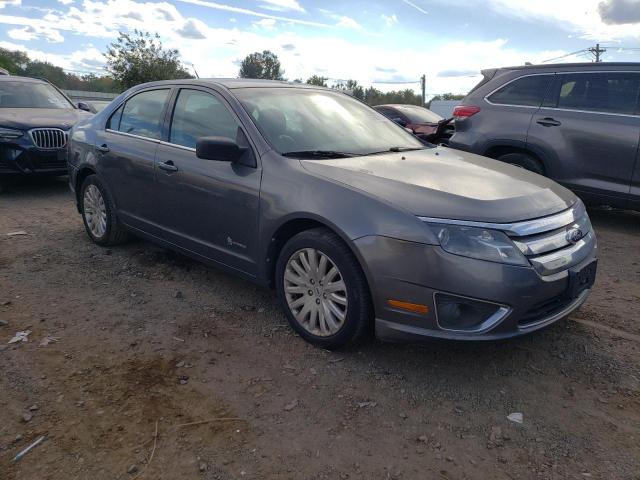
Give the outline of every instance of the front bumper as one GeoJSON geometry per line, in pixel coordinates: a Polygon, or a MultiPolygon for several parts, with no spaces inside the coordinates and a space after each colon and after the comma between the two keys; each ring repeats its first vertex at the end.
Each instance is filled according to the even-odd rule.
{"type": "MultiPolygon", "coordinates": [[[[496,340],[522,335],[543,328],[568,315],[582,304],[589,295],[589,288],[572,297],[570,292],[569,271],[565,270],[552,275],[542,276],[532,267],[515,266],[473,259],[447,253],[438,246],[403,241],[386,237],[370,236],[356,240],[356,247],[363,260],[372,292],[376,315],[376,335],[383,340],[398,341],[417,341],[429,337],[463,340],[496,340]],[[489,302],[505,308],[505,312],[496,322],[478,331],[459,329],[443,328],[438,320],[435,298],[439,294],[446,294],[489,302]],[[427,306],[428,310],[426,314],[408,312],[388,305],[390,299],[427,306]]],[[[577,270],[591,263],[596,258],[597,250],[594,246],[583,260],[571,268],[577,270]]]]}
{"type": "Polygon", "coordinates": [[[67,173],[67,153],[65,148],[48,150],[42,150],[30,145],[25,145],[18,143],[0,143],[0,175],[63,175],[67,173]]]}

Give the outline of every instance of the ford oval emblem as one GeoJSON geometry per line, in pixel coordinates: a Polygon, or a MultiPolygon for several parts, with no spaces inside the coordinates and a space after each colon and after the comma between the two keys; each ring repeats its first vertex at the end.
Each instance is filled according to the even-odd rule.
{"type": "Polygon", "coordinates": [[[568,242],[574,244],[578,242],[584,235],[581,229],[579,228],[572,228],[567,231],[567,232],[565,237],[568,242]]]}

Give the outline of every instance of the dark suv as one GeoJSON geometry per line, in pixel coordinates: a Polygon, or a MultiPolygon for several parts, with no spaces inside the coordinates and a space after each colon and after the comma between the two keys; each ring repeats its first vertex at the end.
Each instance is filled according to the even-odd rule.
{"type": "Polygon", "coordinates": [[[587,201],[607,204],[621,208],[640,209],[640,165],[637,160],[640,134],[640,63],[584,63],[542,65],[502,68],[483,71],[484,79],[474,88],[454,111],[456,132],[450,141],[450,146],[501,160],[547,176],[570,188],[587,201]]]}
{"type": "Polygon", "coordinates": [[[66,159],[66,144],[69,129],[80,119],[91,115],[80,110],[58,89],[46,81],[24,77],[1,75],[0,80],[0,179],[18,174],[61,175],[67,174],[66,159]]]}

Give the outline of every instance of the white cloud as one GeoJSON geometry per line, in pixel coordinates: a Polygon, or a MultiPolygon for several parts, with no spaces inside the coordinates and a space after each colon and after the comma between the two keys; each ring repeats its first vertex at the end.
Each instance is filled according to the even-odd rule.
{"type": "Polygon", "coordinates": [[[389,16],[389,15],[382,14],[381,17],[385,22],[387,26],[391,26],[398,23],[398,19],[395,13],[389,16]]]}
{"type": "Polygon", "coordinates": [[[64,5],[69,5],[73,3],[75,1],[73,0],[56,0],[60,3],[64,5]]]}
{"type": "Polygon", "coordinates": [[[27,41],[42,39],[52,43],[59,43],[64,41],[64,37],[60,34],[59,30],[57,30],[40,26],[23,26],[25,27],[10,29],[7,33],[7,35],[14,40],[27,41]]]}
{"type": "Polygon", "coordinates": [[[12,42],[0,41],[0,48],[12,50],[18,50],[26,52],[30,58],[41,61],[46,61],[70,71],[75,71],[83,73],[89,72],[104,73],[102,67],[104,63],[104,56],[98,49],[92,46],[87,46],[83,49],[74,51],[68,54],[54,54],[36,49],[32,49],[22,44],[17,44],[12,42]]]}
{"type": "Polygon", "coordinates": [[[20,6],[21,4],[21,0],[0,0],[0,9],[4,8],[8,6],[20,6]]]}
{"type": "Polygon", "coordinates": [[[213,9],[251,16],[266,18],[270,18],[291,23],[296,24],[320,27],[331,27],[329,25],[318,22],[303,20],[298,19],[262,13],[249,9],[228,5],[206,0],[177,0],[180,2],[207,7],[213,9]]]}
{"type": "MultiPolygon", "coordinates": [[[[558,28],[575,33],[577,37],[592,40],[606,41],[627,39],[640,39],[639,23],[607,24],[601,16],[601,11],[606,14],[608,10],[600,8],[600,4],[612,3],[599,0],[538,0],[534,2],[529,0],[488,0],[485,5],[501,15],[508,15],[533,22],[543,21],[552,24],[558,28]]],[[[465,5],[478,5],[472,0],[462,0],[461,8],[465,8],[465,5]]],[[[640,3],[636,2],[636,8],[640,10],[640,3]]]]}
{"type": "Polygon", "coordinates": [[[266,18],[260,20],[253,23],[254,26],[265,29],[266,30],[275,30],[276,20],[270,18],[266,18]]]}
{"type": "Polygon", "coordinates": [[[304,12],[305,10],[299,3],[297,0],[262,0],[263,3],[262,8],[277,11],[284,11],[289,10],[293,11],[304,12]]]}
{"type": "Polygon", "coordinates": [[[353,29],[358,30],[362,30],[363,28],[359,23],[352,18],[347,16],[339,16],[337,24],[336,22],[336,26],[340,27],[353,29]]]}

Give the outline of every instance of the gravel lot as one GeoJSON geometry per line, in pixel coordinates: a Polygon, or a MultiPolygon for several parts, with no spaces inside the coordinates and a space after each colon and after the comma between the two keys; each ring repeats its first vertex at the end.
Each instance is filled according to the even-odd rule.
{"type": "Polygon", "coordinates": [[[273,293],[139,240],[108,251],[89,243],[64,179],[21,182],[0,197],[0,479],[512,479],[547,478],[640,479],[640,213],[591,210],[600,245],[600,267],[595,289],[587,303],[569,319],[536,334],[507,342],[472,344],[434,342],[421,347],[374,342],[354,351],[331,353],[311,347],[291,332],[279,310],[273,293]],[[15,464],[12,456],[44,434],[47,439],[15,464]],[[17,331],[32,330],[27,342],[6,344],[17,331]],[[523,413],[522,425],[506,419],[511,413],[523,413]],[[59,341],[40,346],[45,337],[55,337],[59,341]],[[28,235],[6,236],[23,229],[28,235]]]}

